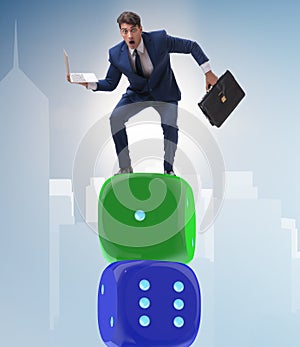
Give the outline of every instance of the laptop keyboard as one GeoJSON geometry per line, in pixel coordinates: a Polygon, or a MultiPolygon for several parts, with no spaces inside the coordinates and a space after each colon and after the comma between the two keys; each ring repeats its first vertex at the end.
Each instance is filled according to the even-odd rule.
{"type": "Polygon", "coordinates": [[[81,82],[86,82],[86,81],[83,74],[77,73],[72,73],[72,82],[80,83],[81,82]]]}

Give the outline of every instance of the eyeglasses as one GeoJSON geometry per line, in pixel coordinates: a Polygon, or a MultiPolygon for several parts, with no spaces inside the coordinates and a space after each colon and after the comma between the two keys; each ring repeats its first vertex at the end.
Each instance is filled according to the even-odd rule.
{"type": "Polygon", "coordinates": [[[134,27],[130,29],[129,30],[125,28],[124,28],[120,30],[122,35],[126,35],[130,32],[132,34],[136,33],[138,30],[138,28],[136,27],[134,27]]]}

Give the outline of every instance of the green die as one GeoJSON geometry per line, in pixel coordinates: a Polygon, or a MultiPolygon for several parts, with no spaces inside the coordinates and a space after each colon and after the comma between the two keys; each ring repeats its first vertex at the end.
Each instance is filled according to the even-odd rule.
{"type": "Polygon", "coordinates": [[[125,260],[163,260],[187,263],[193,259],[196,239],[196,228],[195,205],[192,189],[188,183],[180,177],[153,173],[133,173],[113,176],[104,183],[100,192],[98,210],[98,228],[100,241],[104,255],[110,262],[125,260]]]}

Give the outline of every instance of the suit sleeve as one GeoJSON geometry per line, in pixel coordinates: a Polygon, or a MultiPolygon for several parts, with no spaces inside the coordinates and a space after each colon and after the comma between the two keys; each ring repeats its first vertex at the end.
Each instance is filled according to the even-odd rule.
{"type": "Polygon", "coordinates": [[[170,36],[165,32],[164,32],[166,36],[166,43],[169,53],[176,53],[191,54],[198,64],[201,65],[209,60],[197,42],[189,40],[176,37],[170,36]]]}
{"type": "Polygon", "coordinates": [[[97,83],[97,89],[94,91],[113,91],[117,86],[121,78],[122,74],[111,62],[110,65],[106,75],[105,79],[99,80],[97,83]]]}

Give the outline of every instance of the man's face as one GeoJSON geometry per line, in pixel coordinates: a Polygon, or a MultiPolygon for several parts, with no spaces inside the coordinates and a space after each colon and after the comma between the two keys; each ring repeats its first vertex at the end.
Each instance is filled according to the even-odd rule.
{"type": "Polygon", "coordinates": [[[142,26],[134,26],[130,24],[122,23],[120,29],[121,36],[122,36],[128,47],[132,49],[136,49],[138,46],[141,40],[142,32],[142,26]]]}

